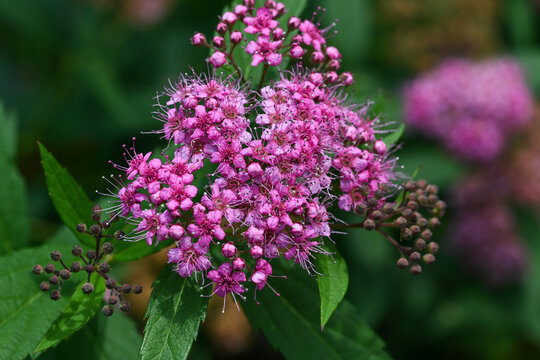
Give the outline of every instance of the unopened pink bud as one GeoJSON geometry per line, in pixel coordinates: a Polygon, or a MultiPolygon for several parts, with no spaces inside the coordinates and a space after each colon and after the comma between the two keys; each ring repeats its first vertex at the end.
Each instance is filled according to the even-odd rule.
{"type": "Polygon", "coordinates": [[[222,18],[223,22],[229,25],[234,24],[237,20],[237,16],[232,12],[226,12],[223,16],[222,18]]]}
{"type": "Polygon", "coordinates": [[[233,262],[232,264],[235,271],[242,271],[245,267],[245,261],[241,258],[236,258],[233,262]]]}
{"type": "Polygon", "coordinates": [[[209,61],[214,67],[218,68],[222,66],[226,63],[226,56],[223,52],[219,51],[215,51],[209,59],[209,61]]]}
{"type": "Polygon", "coordinates": [[[298,35],[293,36],[291,40],[291,43],[296,44],[298,44],[302,42],[302,36],[298,34],[298,35]]]}
{"type": "Polygon", "coordinates": [[[255,178],[261,176],[263,173],[263,171],[260,164],[258,163],[253,163],[248,166],[247,170],[251,177],[255,178]]]}
{"type": "Polygon", "coordinates": [[[291,229],[291,233],[295,236],[300,236],[303,234],[303,230],[304,230],[302,225],[298,223],[294,223],[291,229]]]}
{"type": "Polygon", "coordinates": [[[333,71],[326,74],[326,78],[325,81],[329,83],[334,83],[338,80],[338,76],[336,72],[333,71]]]}
{"type": "Polygon", "coordinates": [[[215,46],[219,48],[223,48],[225,44],[224,38],[220,36],[215,36],[212,41],[215,46]]]}
{"type": "Polygon", "coordinates": [[[201,46],[206,44],[206,39],[204,34],[198,32],[196,33],[195,33],[191,40],[192,44],[196,46],[201,46]]]}
{"type": "Polygon", "coordinates": [[[234,257],[236,255],[237,251],[237,249],[233,243],[227,243],[222,246],[222,253],[225,257],[230,258],[234,257]]]}
{"type": "Polygon", "coordinates": [[[324,79],[322,74],[317,72],[315,73],[310,74],[309,78],[310,80],[313,84],[318,86],[318,85],[322,84],[324,79]]]}
{"type": "Polygon", "coordinates": [[[305,51],[301,46],[297,45],[296,45],[291,48],[290,53],[291,57],[298,59],[302,58],[305,53],[305,51]]]}
{"type": "Polygon", "coordinates": [[[325,57],[323,53],[319,51],[314,51],[312,55],[312,61],[316,64],[321,63],[324,59],[325,57]]]}
{"type": "Polygon", "coordinates": [[[326,49],[326,53],[330,59],[338,60],[342,57],[339,51],[335,48],[336,47],[330,46],[326,49]]]}
{"type": "Polygon", "coordinates": [[[375,151],[380,155],[382,155],[386,153],[386,144],[381,140],[377,140],[374,145],[375,151]]]}
{"type": "Polygon", "coordinates": [[[338,70],[340,67],[340,62],[337,60],[330,60],[328,64],[328,68],[334,71],[338,70]]]}
{"type": "Polygon", "coordinates": [[[262,247],[256,245],[252,247],[250,251],[250,255],[255,259],[259,259],[263,255],[263,251],[262,247]]]}
{"type": "Polygon", "coordinates": [[[288,28],[292,30],[296,29],[300,26],[301,22],[301,21],[299,18],[295,17],[291,17],[288,21],[288,28]]]}
{"type": "Polygon", "coordinates": [[[226,24],[224,22],[220,22],[216,27],[216,31],[221,35],[225,34],[226,33],[228,29],[226,24]]]}
{"type": "Polygon", "coordinates": [[[244,5],[239,4],[238,6],[237,4],[234,10],[234,12],[237,16],[241,17],[244,17],[246,14],[248,10],[246,6],[244,5]]]}
{"type": "Polygon", "coordinates": [[[238,31],[231,32],[230,39],[233,44],[237,44],[241,42],[243,38],[242,33],[238,31]]]}
{"type": "Polygon", "coordinates": [[[349,72],[346,72],[341,74],[340,79],[343,84],[347,86],[352,85],[354,81],[353,79],[353,75],[349,72]]]}
{"type": "Polygon", "coordinates": [[[274,40],[279,40],[283,38],[284,32],[282,28],[278,27],[274,29],[272,33],[273,35],[274,40]]]}
{"type": "Polygon", "coordinates": [[[184,233],[184,229],[179,225],[174,225],[169,228],[169,236],[174,239],[177,240],[179,240],[182,236],[184,233]]]}

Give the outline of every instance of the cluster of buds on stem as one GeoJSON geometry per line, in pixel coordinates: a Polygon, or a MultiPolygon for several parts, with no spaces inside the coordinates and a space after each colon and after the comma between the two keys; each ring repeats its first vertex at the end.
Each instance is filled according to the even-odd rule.
{"type": "MultiPolygon", "coordinates": [[[[380,233],[395,246],[400,254],[397,264],[399,268],[410,269],[411,274],[416,275],[422,272],[421,263],[432,264],[435,260],[435,255],[439,248],[438,243],[432,241],[432,230],[440,225],[440,218],[445,214],[446,203],[438,198],[438,186],[430,185],[424,180],[413,181],[409,180],[403,186],[403,191],[396,202],[385,201],[383,195],[387,193],[386,185],[381,186],[373,198],[359,204],[355,210],[357,214],[363,216],[365,220],[357,226],[370,231],[376,231],[380,233]],[[386,231],[392,229],[399,229],[399,235],[395,238],[386,231]]],[[[351,227],[356,225],[347,225],[351,227]]]]}
{"type": "Polygon", "coordinates": [[[335,26],[337,20],[326,28],[321,28],[320,22],[315,19],[320,11],[324,14],[325,10],[319,7],[310,20],[303,20],[294,16],[289,17],[286,22],[286,26],[281,27],[278,21],[286,12],[285,4],[271,0],[267,0],[262,7],[256,8],[255,1],[247,0],[242,4],[236,5],[233,11],[227,11],[221,17],[216,29],[217,34],[210,43],[202,33],[196,33],[192,38],[192,44],[196,46],[205,46],[211,49],[212,53],[208,60],[211,65],[217,68],[227,64],[233,67],[242,78],[242,72],[234,57],[234,51],[242,41],[247,42],[244,51],[252,57],[251,66],[255,67],[263,63],[263,73],[260,83],[261,84],[269,67],[276,67],[282,64],[285,58],[305,62],[311,62],[316,71],[322,73],[325,81],[330,84],[350,85],[353,81],[352,73],[346,72],[338,76],[342,56],[338,49],[332,46],[327,46],[326,38],[331,29],[335,26]]]}
{"type": "Polygon", "coordinates": [[[81,246],[77,245],[73,246],[71,253],[75,260],[68,266],[59,250],[55,250],[51,252],[51,257],[52,261],[57,262],[62,266],[61,270],[56,269],[53,263],[49,263],[44,267],[39,264],[35,265],[32,270],[35,275],[39,275],[44,272],[51,275],[48,281],[44,281],[40,283],[40,289],[46,292],[50,291],[50,296],[52,300],[59,300],[61,296],[62,286],[65,280],[69,279],[73,273],[87,272],[87,280],[81,287],[81,291],[87,295],[91,294],[94,290],[94,285],[90,282],[90,278],[93,273],[97,274],[105,280],[105,284],[110,293],[107,300],[108,304],[104,306],[102,310],[104,315],[108,316],[112,315],[114,311],[113,306],[118,304],[121,311],[129,311],[130,305],[122,295],[132,292],[138,294],[142,292],[142,287],[138,285],[120,284],[110,276],[111,265],[106,261],[106,256],[112,254],[114,250],[114,245],[110,242],[102,242],[103,239],[108,238],[122,239],[125,234],[121,231],[117,231],[113,234],[103,234],[104,230],[109,229],[112,223],[117,220],[117,217],[112,216],[106,220],[101,221],[102,213],[102,209],[99,205],[95,205],[92,210],[92,219],[96,222],[89,227],[83,223],[77,225],[77,232],[89,234],[96,239],[96,244],[95,249],[89,249],[85,251],[81,246]]]}

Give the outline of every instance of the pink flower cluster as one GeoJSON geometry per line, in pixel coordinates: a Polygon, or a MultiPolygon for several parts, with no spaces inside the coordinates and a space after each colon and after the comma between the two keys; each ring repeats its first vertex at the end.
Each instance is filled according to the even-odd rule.
{"type": "Polygon", "coordinates": [[[477,63],[461,60],[447,61],[438,68],[408,85],[405,92],[405,121],[428,135],[440,140],[459,157],[474,161],[486,161],[494,159],[503,149],[509,135],[532,119],[533,101],[518,64],[510,59],[498,59],[477,63]]]}
{"type": "Polygon", "coordinates": [[[262,290],[273,273],[270,262],[279,257],[299,264],[309,271],[314,271],[313,259],[315,253],[327,254],[322,238],[330,238],[332,217],[328,210],[336,200],[341,209],[363,213],[367,202],[373,207],[385,204],[380,189],[391,189],[395,159],[388,155],[386,143],[375,138],[376,121],[368,116],[367,106],[356,107],[347,105],[337,86],[325,84],[323,73],[304,73],[299,69],[255,93],[229,78],[205,77],[183,77],[163,94],[168,100],[160,106],[159,117],[164,127],[157,131],[174,149],[174,156],[155,156],[130,151],[126,167],[115,166],[126,172],[126,181],[120,181],[118,212],[136,226],[134,233],[128,234],[127,239],[135,240],[145,239],[150,244],[172,237],[176,242],[176,247],[170,250],[167,257],[181,276],[202,275],[215,284],[215,293],[222,296],[228,293],[242,297],[248,281],[254,283],[257,289],[262,290]],[[192,184],[195,174],[211,163],[218,167],[209,176],[210,183],[203,194],[192,184]]]}
{"type": "Polygon", "coordinates": [[[336,72],[340,69],[341,54],[334,46],[327,46],[325,37],[334,24],[327,28],[322,29],[319,23],[314,20],[302,20],[294,16],[290,17],[286,23],[286,29],[280,26],[278,19],[286,13],[285,4],[271,0],[267,0],[262,7],[256,8],[254,0],[244,0],[243,4],[236,5],[232,11],[225,12],[221,17],[216,29],[218,35],[214,36],[210,44],[202,33],[195,33],[192,39],[192,43],[197,46],[206,46],[212,49],[212,53],[208,60],[216,69],[229,63],[239,71],[233,57],[233,50],[243,41],[247,42],[244,51],[252,57],[251,66],[255,67],[262,63],[265,67],[281,65],[285,57],[296,60],[310,60],[314,65],[319,66],[326,82],[348,85],[352,84],[353,80],[351,73],[347,72],[340,75],[336,72]]]}

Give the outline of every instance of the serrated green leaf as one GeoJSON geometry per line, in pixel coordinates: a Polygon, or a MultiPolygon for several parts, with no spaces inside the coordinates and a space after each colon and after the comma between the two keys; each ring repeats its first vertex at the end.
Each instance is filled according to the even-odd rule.
{"type": "Polygon", "coordinates": [[[316,267],[320,275],[317,275],[317,279],[320,299],[320,325],[322,330],[331,316],[343,299],[347,290],[349,282],[348,270],[345,261],[333,244],[328,244],[326,247],[329,252],[332,253],[332,257],[322,254],[317,254],[317,260],[316,267]]]}
{"type": "Polygon", "coordinates": [[[257,295],[261,305],[257,305],[252,301],[245,301],[243,307],[252,325],[257,329],[261,329],[271,344],[282,352],[287,359],[297,360],[304,359],[367,359],[371,360],[390,359],[389,355],[384,351],[384,344],[358,316],[354,307],[345,301],[338,308],[322,332],[320,328],[319,303],[314,279],[301,270],[291,268],[287,265],[281,266],[273,262],[274,273],[287,273],[287,279],[279,279],[273,280],[271,285],[281,294],[277,296],[268,289],[264,289],[257,295]]]}
{"type": "Polygon", "coordinates": [[[119,262],[125,262],[137,260],[144,257],[148,256],[160,251],[173,244],[175,242],[171,239],[167,239],[169,240],[162,241],[155,245],[148,245],[144,240],[136,242],[133,242],[118,240],[112,242],[115,248],[113,253],[110,258],[110,263],[119,262]]]}
{"type": "Polygon", "coordinates": [[[208,301],[208,297],[202,297],[203,292],[198,285],[194,284],[192,279],[180,277],[177,273],[173,271],[171,265],[167,265],[162,270],[155,281],[146,314],[148,320],[144,332],[144,337],[140,352],[142,359],[163,360],[173,360],[186,359],[193,343],[197,336],[200,323],[205,319],[208,301]]]}
{"type": "MultiPolygon", "coordinates": [[[[30,269],[37,263],[46,264],[50,259],[51,245],[45,245],[41,247],[20,250],[0,258],[0,337],[2,341],[0,348],[0,359],[18,360],[23,358],[32,351],[60,312],[66,300],[63,296],[58,302],[51,301],[48,294],[43,292],[39,289],[39,282],[47,278],[43,276],[35,276],[30,269]]],[[[69,252],[70,247],[56,246],[61,252],[69,252]]]]}
{"type": "Polygon", "coordinates": [[[69,173],[66,169],[61,166],[50,152],[39,142],[39,147],[42,161],[42,165],[45,173],[47,185],[52,202],[65,225],[72,230],[75,235],[82,243],[91,246],[95,245],[95,241],[89,234],[81,234],[76,230],[77,224],[82,223],[88,224],[92,223],[91,212],[93,205],[81,187],[69,173]]]}
{"type": "Polygon", "coordinates": [[[142,341],[142,336],[138,333],[135,322],[125,315],[119,312],[108,318],[101,316],[96,316],[85,326],[68,339],[64,341],[54,348],[48,350],[39,356],[39,360],[73,359],[82,360],[99,360],[138,359],[138,351],[142,341]]]}
{"type": "Polygon", "coordinates": [[[24,181],[17,168],[15,161],[15,156],[17,141],[17,134],[15,117],[7,113],[0,102],[0,174],[3,174],[0,178],[0,228],[3,230],[0,233],[0,252],[4,254],[27,245],[29,241],[29,211],[27,194],[24,181]]]}
{"type": "Polygon", "coordinates": [[[35,352],[43,351],[54,346],[80,329],[95,315],[102,305],[102,298],[105,292],[105,284],[103,278],[96,273],[91,276],[91,282],[94,286],[94,290],[90,295],[83,294],[80,288],[86,281],[81,282],[73,295],[68,301],[61,314],[55,321],[49,329],[36,348],[35,352]]]}

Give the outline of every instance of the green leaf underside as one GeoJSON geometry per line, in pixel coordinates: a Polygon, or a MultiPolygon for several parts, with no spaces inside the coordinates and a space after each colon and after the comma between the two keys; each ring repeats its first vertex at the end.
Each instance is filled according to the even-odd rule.
{"type": "Polygon", "coordinates": [[[321,328],[324,328],[331,316],[343,299],[347,290],[349,282],[348,270],[345,261],[333,244],[327,244],[328,251],[333,254],[332,257],[322,254],[317,254],[317,270],[322,274],[317,276],[317,280],[320,298],[320,322],[321,328]]]}
{"type": "Polygon", "coordinates": [[[92,224],[91,211],[93,204],[86,195],[81,187],[69,173],[66,169],[61,166],[53,156],[40,142],[39,147],[42,161],[42,165],[45,173],[48,190],[52,201],[63,222],[70,228],[81,242],[90,246],[95,246],[95,240],[89,235],[80,233],[75,229],[78,223],[92,224]]]}
{"type": "Polygon", "coordinates": [[[102,306],[102,298],[105,292],[105,286],[103,278],[96,273],[91,276],[91,282],[94,286],[94,290],[90,295],[82,294],[81,287],[86,281],[81,282],[72,296],[64,308],[61,315],[57,318],[36,348],[34,352],[43,351],[54,346],[80,329],[91,319],[102,306]]]}
{"type": "Polygon", "coordinates": [[[144,332],[144,337],[140,352],[142,359],[162,360],[169,359],[186,359],[190,351],[193,342],[197,336],[200,324],[205,319],[208,301],[208,297],[202,297],[203,291],[189,278],[182,278],[173,270],[171,265],[167,265],[162,270],[153,284],[153,288],[146,314],[148,320],[144,332]]]}
{"type": "MultiPolygon", "coordinates": [[[[259,305],[249,299],[242,304],[247,316],[255,329],[261,329],[271,344],[282,352],[287,359],[366,359],[371,360],[390,359],[389,355],[384,351],[384,344],[363,321],[359,319],[353,306],[344,301],[328,322],[323,332],[319,324],[319,306],[314,279],[300,269],[288,269],[282,273],[287,274],[287,279],[273,279],[271,285],[280,293],[279,297],[268,289],[263,289],[258,295],[259,305]]],[[[274,273],[280,272],[277,263],[273,263],[274,273]]]]}
{"type": "Polygon", "coordinates": [[[96,316],[90,320],[88,324],[74,334],[68,339],[57,346],[39,355],[39,360],[75,359],[80,360],[99,360],[138,359],[138,350],[142,342],[142,338],[137,330],[135,322],[125,315],[119,312],[115,312],[113,316],[107,318],[103,316],[96,316]]]}
{"type": "MultiPolygon", "coordinates": [[[[41,247],[23,249],[0,258],[0,339],[2,339],[2,346],[0,346],[0,359],[6,359],[15,360],[22,359],[33,350],[47,331],[54,320],[60,313],[62,308],[67,300],[63,297],[56,302],[50,300],[48,293],[42,292],[39,288],[39,282],[48,279],[45,275],[35,276],[31,270],[36,263],[46,264],[50,259],[51,245],[45,245],[41,247]]],[[[55,246],[60,252],[69,252],[71,247],[63,246],[55,246]]]]}
{"type": "Polygon", "coordinates": [[[0,102],[0,174],[3,174],[0,178],[0,228],[3,230],[0,233],[0,253],[4,254],[25,246],[29,241],[29,214],[28,199],[24,181],[17,168],[15,161],[15,156],[17,141],[17,133],[15,117],[7,113],[0,102]]]}

